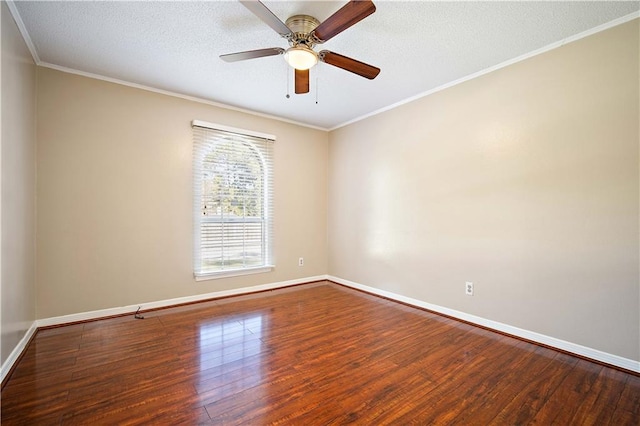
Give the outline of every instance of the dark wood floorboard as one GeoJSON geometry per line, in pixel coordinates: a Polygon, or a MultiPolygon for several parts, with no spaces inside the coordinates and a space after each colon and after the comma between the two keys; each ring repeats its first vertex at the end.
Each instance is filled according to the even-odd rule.
{"type": "Polygon", "coordinates": [[[560,425],[640,425],[640,377],[447,318],[330,283],[319,283],[147,312],[144,320],[134,320],[133,315],[38,331],[2,391],[1,420],[3,425],[46,425],[182,424],[317,425],[343,424],[560,425]]]}

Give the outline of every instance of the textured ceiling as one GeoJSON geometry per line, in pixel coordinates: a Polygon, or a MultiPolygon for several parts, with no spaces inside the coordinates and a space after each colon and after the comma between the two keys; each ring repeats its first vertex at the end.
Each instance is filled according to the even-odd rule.
{"type": "MultiPolygon", "coordinates": [[[[327,49],[379,67],[381,74],[372,81],[322,63],[311,70],[311,92],[304,95],[293,95],[293,75],[281,56],[262,58],[228,64],[219,59],[220,54],[271,47],[288,47],[287,42],[237,1],[162,2],[86,1],[14,1],[12,9],[32,45],[38,65],[69,69],[191,96],[322,128],[329,129],[553,44],[612,21],[638,16],[640,2],[480,2],[374,1],[378,9],[375,13],[316,49],[327,49]]],[[[322,22],[346,2],[269,1],[264,3],[283,21],[293,14],[310,14],[322,22]]]]}

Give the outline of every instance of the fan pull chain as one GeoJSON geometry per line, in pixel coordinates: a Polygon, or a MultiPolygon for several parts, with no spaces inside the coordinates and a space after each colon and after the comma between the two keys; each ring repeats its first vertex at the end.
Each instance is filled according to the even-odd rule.
{"type": "Polygon", "coordinates": [[[315,91],[316,97],[315,102],[316,106],[318,104],[319,90],[319,81],[320,67],[317,67],[316,70],[316,78],[315,91]]]}
{"type": "MultiPolygon", "coordinates": [[[[289,91],[290,83],[290,75],[291,73],[289,68],[287,64],[286,69],[287,80],[286,93],[286,98],[289,99],[290,97],[289,91]]],[[[285,64],[286,66],[286,63],[285,64]]]]}

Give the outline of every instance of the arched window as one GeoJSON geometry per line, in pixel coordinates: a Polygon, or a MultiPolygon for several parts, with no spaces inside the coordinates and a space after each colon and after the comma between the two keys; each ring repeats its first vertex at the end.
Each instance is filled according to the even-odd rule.
{"type": "Polygon", "coordinates": [[[194,147],[194,273],[197,279],[204,279],[272,270],[272,156],[274,137],[202,122],[193,121],[194,147]]]}

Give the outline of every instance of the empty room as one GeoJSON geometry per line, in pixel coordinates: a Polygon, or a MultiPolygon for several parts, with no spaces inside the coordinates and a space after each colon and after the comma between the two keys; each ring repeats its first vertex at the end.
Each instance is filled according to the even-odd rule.
{"type": "Polygon", "coordinates": [[[228,425],[384,425],[639,425],[640,417],[640,3],[636,1],[182,1],[1,1],[0,303],[1,423],[5,425],[228,425]]]}

